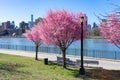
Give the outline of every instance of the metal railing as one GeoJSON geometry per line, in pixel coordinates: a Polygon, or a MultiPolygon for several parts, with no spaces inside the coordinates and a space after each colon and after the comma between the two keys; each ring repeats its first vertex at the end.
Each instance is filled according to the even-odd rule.
{"type": "MultiPolygon", "coordinates": [[[[92,50],[84,49],[83,53],[84,51],[84,56],[96,58],[104,58],[111,59],[120,60],[120,51],[114,51],[100,50],[92,50]]],[[[0,48],[7,49],[19,50],[28,51],[35,51],[35,46],[31,46],[17,45],[12,45],[4,44],[0,44],[0,48]]],[[[40,46],[39,48],[39,52],[51,53],[62,54],[62,51],[58,48],[60,47],[49,47],[45,46],[47,47],[43,46],[40,46]]],[[[71,55],[80,56],[80,49],[78,49],[68,48],[66,52],[67,55],[71,55]]]]}

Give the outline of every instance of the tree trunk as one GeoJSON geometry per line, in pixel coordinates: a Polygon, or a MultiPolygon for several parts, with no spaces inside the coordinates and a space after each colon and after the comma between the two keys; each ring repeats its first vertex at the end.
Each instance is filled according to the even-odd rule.
{"type": "Polygon", "coordinates": [[[36,49],[35,60],[38,60],[38,47],[40,46],[36,45],[36,49]]]}
{"type": "Polygon", "coordinates": [[[63,68],[66,68],[66,49],[62,49],[63,55],[63,68]]]}

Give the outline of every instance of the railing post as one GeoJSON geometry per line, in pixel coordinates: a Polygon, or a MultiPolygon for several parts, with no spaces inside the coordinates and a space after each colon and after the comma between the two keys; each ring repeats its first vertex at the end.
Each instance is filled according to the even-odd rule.
{"type": "Polygon", "coordinates": [[[48,54],[50,50],[50,47],[48,47],[48,54]]]}
{"type": "Polygon", "coordinates": [[[25,49],[24,50],[26,51],[26,46],[24,46],[25,49]]]}
{"type": "Polygon", "coordinates": [[[62,52],[60,48],[60,50],[60,55],[62,52]]]}
{"type": "Polygon", "coordinates": [[[0,48],[3,48],[3,44],[2,47],[0,48]]]}
{"type": "Polygon", "coordinates": [[[46,51],[48,54],[48,47],[46,47],[46,51]]]}
{"type": "Polygon", "coordinates": [[[93,49],[93,59],[95,56],[94,50],[93,49]]]}
{"type": "Polygon", "coordinates": [[[8,44],[8,48],[9,50],[9,46],[8,44]]]}
{"type": "Polygon", "coordinates": [[[77,49],[75,47],[75,56],[77,56],[77,49]]]}
{"type": "Polygon", "coordinates": [[[87,56],[87,49],[84,49],[85,54],[84,52],[85,56],[87,56]]]}
{"type": "Polygon", "coordinates": [[[116,56],[116,50],[115,53],[115,61],[117,59],[116,56]]]}
{"type": "Polygon", "coordinates": [[[16,46],[16,51],[17,49],[17,44],[16,46]]]}

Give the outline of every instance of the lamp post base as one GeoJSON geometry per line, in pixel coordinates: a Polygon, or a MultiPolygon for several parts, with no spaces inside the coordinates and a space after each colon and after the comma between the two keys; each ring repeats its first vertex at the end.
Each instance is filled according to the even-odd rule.
{"type": "Polygon", "coordinates": [[[82,66],[79,71],[80,76],[81,75],[85,75],[85,70],[82,66]]]}

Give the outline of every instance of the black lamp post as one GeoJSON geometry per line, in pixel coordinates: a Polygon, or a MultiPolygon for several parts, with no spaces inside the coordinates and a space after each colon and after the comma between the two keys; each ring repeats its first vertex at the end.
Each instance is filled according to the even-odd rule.
{"type": "Polygon", "coordinates": [[[80,17],[81,27],[81,66],[79,72],[80,75],[85,75],[85,72],[83,64],[83,25],[84,17],[82,17],[84,16],[80,17]]]}

